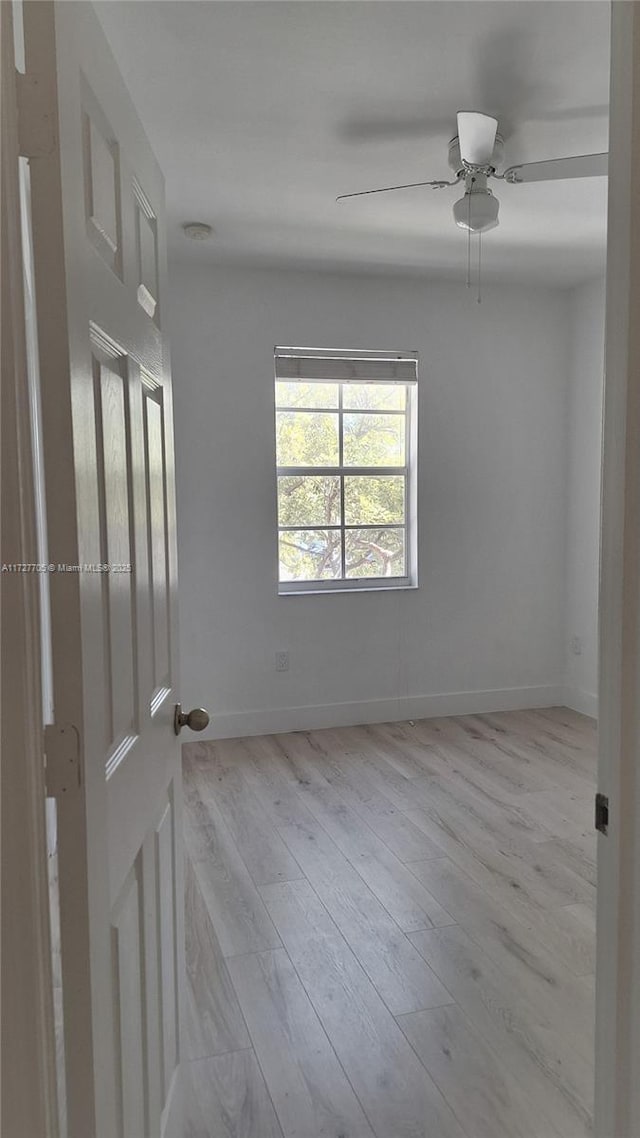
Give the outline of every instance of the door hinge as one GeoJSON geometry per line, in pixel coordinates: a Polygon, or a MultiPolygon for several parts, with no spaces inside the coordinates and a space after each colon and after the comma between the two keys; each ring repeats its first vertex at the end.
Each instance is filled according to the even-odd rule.
{"type": "Polygon", "coordinates": [[[29,158],[45,157],[53,153],[56,145],[55,111],[56,102],[52,92],[46,92],[44,82],[36,75],[27,74],[16,71],[16,90],[18,117],[18,142],[20,155],[29,158]]]}
{"type": "Polygon", "coordinates": [[[608,797],[598,791],[595,797],[595,829],[606,836],[608,832],[609,816],[609,801],[608,797]]]}
{"type": "Polygon", "coordinates": [[[44,748],[46,760],[46,791],[48,797],[59,798],[79,790],[81,783],[80,748],[80,737],[77,728],[71,723],[47,725],[44,730],[44,748]]]}

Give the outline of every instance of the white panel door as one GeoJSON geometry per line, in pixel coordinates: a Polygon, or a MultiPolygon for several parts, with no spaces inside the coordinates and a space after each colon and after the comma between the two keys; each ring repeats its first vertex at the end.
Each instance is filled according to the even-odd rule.
{"type": "Polygon", "coordinates": [[[182,960],[181,796],[178,743],[172,727],[177,680],[175,504],[171,387],[165,320],[166,280],[162,176],[90,3],[35,1],[24,4],[27,79],[22,90],[22,136],[30,160],[32,215],[39,339],[52,624],[55,726],[46,737],[48,785],[57,798],[67,1106],[70,1138],[156,1138],[180,1133],[180,1019],[182,960]]]}

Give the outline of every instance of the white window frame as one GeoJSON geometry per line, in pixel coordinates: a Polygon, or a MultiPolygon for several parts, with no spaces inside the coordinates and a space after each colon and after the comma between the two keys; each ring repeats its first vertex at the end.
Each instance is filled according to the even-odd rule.
{"type": "Polygon", "coordinates": [[[370,352],[327,349],[275,348],[275,381],[338,384],[338,406],[306,408],[276,404],[276,412],[286,411],[312,414],[329,413],[338,415],[339,464],[335,466],[276,466],[276,502],[279,477],[340,477],[341,521],[332,525],[302,526],[277,526],[278,547],[280,533],[311,529],[340,531],[342,575],[345,571],[345,537],[349,530],[403,529],[406,575],[393,577],[336,578],[317,580],[281,581],[279,575],[279,554],[276,559],[278,592],[280,596],[410,589],[418,588],[417,546],[417,353],[395,352],[370,352]],[[361,384],[394,384],[406,388],[405,410],[366,410],[367,414],[399,415],[405,417],[405,463],[397,466],[345,466],[343,461],[344,439],[344,416],[355,409],[343,407],[343,391],[349,382],[361,384]],[[405,483],[404,523],[347,525],[344,519],[344,478],[386,476],[403,476],[405,483]],[[397,363],[411,365],[416,379],[395,378],[397,363]],[[284,370],[281,360],[287,360],[288,367],[284,370]],[[345,369],[354,373],[345,379],[345,369]],[[314,363],[308,369],[305,361],[314,363]]]}

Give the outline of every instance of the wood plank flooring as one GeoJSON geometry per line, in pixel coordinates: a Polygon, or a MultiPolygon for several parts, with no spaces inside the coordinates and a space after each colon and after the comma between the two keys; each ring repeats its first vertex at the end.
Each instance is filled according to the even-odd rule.
{"type": "Polygon", "coordinates": [[[187,938],[187,1138],[589,1138],[592,1114],[596,840],[592,828],[597,736],[594,722],[563,707],[188,744],[184,747],[187,938]]]}

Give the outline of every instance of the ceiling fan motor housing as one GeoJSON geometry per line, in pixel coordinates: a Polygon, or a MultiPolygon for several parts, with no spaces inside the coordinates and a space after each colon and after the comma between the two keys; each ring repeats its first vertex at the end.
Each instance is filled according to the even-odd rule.
{"type": "MultiPolygon", "coordinates": [[[[449,144],[448,164],[456,177],[461,178],[467,174],[467,168],[461,159],[459,138],[456,134],[449,144]]],[[[504,156],[504,140],[498,132],[495,137],[495,142],[490,164],[490,169],[495,170],[502,164],[504,156]]]]}

